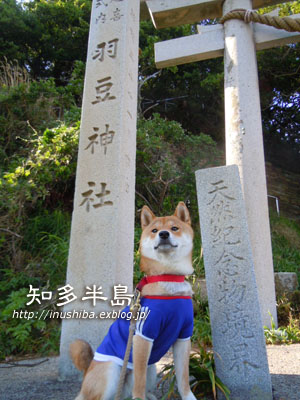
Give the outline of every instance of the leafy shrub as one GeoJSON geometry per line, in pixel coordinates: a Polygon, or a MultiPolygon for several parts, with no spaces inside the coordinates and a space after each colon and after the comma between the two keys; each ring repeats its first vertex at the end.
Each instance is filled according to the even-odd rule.
{"type": "Polygon", "coordinates": [[[288,325],[276,328],[273,317],[271,317],[271,329],[265,326],[264,329],[266,341],[267,344],[283,344],[300,343],[300,323],[299,319],[295,319],[292,317],[290,317],[288,325]]]}
{"type": "Polygon", "coordinates": [[[271,224],[272,243],[274,266],[274,270],[277,272],[293,272],[297,273],[299,285],[300,283],[300,227],[298,223],[283,217],[279,217],[271,212],[270,220],[271,224]]]}
{"type": "Polygon", "coordinates": [[[156,215],[167,215],[174,212],[176,206],[179,201],[185,201],[192,212],[194,221],[197,221],[197,212],[195,180],[194,172],[198,169],[214,165],[216,165],[216,161],[220,155],[217,150],[215,142],[208,136],[203,134],[193,135],[185,131],[179,123],[162,119],[158,114],[154,114],[152,120],[140,119],[138,122],[137,145],[137,151],[136,204],[138,210],[147,203],[156,215]]]}
{"type": "MultiPolygon", "coordinates": [[[[57,352],[59,347],[59,320],[46,320],[34,318],[14,317],[14,312],[17,316],[22,311],[40,313],[45,303],[40,304],[35,303],[26,307],[28,301],[29,285],[42,290],[52,291],[65,282],[68,249],[69,245],[70,216],[60,211],[45,212],[27,221],[27,229],[23,237],[22,250],[26,256],[23,261],[28,264],[21,271],[17,271],[13,268],[7,268],[0,270],[0,307],[1,311],[0,320],[0,358],[14,354],[22,354],[26,352],[37,352],[42,353],[57,352]]],[[[45,306],[55,308],[55,304],[51,303],[45,306]]]]}
{"type": "Polygon", "coordinates": [[[24,232],[24,238],[22,247],[26,252],[31,254],[31,258],[29,262],[28,267],[33,273],[40,277],[40,285],[47,283],[50,289],[55,290],[57,287],[65,282],[67,262],[69,246],[69,241],[71,220],[69,214],[58,210],[51,212],[46,211],[28,220],[26,226],[26,232],[24,232]]]}
{"type": "Polygon", "coordinates": [[[1,146],[5,151],[7,157],[11,156],[16,152],[21,153],[27,145],[26,140],[31,136],[31,130],[30,126],[37,127],[44,129],[49,125],[53,124],[58,115],[59,100],[59,96],[53,80],[36,82],[22,83],[17,86],[10,87],[6,86],[2,86],[0,92],[0,118],[1,146]]]}
{"type": "MultiPolygon", "coordinates": [[[[215,374],[214,359],[213,352],[204,346],[199,346],[197,349],[193,348],[190,358],[189,367],[189,371],[192,378],[190,382],[192,390],[197,398],[205,398],[204,395],[212,395],[215,400],[217,397],[217,389],[219,389],[224,395],[227,400],[229,400],[229,390],[215,374]]],[[[164,367],[163,374],[162,383],[168,383],[169,387],[167,395],[164,396],[163,399],[169,398],[176,393],[176,389],[175,385],[176,381],[175,373],[175,369],[173,365],[169,364],[164,367]]]]}
{"type": "Polygon", "coordinates": [[[32,132],[38,133],[57,126],[61,120],[65,119],[69,126],[74,122],[80,120],[80,108],[82,100],[83,82],[85,68],[85,64],[79,61],[75,62],[72,74],[66,86],[56,86],[54,78],[50,78],[46,80],[35,81],[29,78],[28,74],[24,68],[20,68],[17,63],[10,63],[6,61],[0,61],[0,69],[3,73],[0,89],[0,145],[1,149],[0,156],[0,165],[9,165],[12,160],[8,157],[19,155],[23,156],[29,153],[31,149],[31,144],[32,132]]]}
{"type": "Polygon", "coordinates": [[[212,340],[210,320],[208,305],[208,301],[204,301],[200,298],[199,293],[196,292],[193,297],[194,303],[194,327],[192,339],[192,342],[200,347],[204,347],[208,346],[212,347],[212,340]]]}
{"type": "Polygon", "coordinates": [[[23,159],[18,166],[13,172],[9,172],[4,175],[5,181],[10,185],[15,186],[19,184],[27,188],[27,199],[31,200],[36,196],[43,199],[58,185],[60,190],[62,189],[61,185],[69,180],[74,178],[76,167],[76,157],[78,144],[79,128],[79,122],[72,126],[67,126],[63,123],[52,129],[47,129],[39,137],[36,133],[33,139],[30,140],[32,149],[28,157],[23,159]]]}
{"type": "Polygon", "coordinates": [[[0,232],[0,256],[2,260],[2,265],[10,266],[15,270],[20,270],[26,266],[31,256],[27,247],[23,247],[24,241],[22,237],[26,236],[28,218],[33,217],[39,213],[43,214],[45,208],[51,209],[60,207],[66,210],[70,210],[72,206],[75,175],[79,129],[79,122],[69,127],[61,123],[56,128],[46,129],[42,135],[35,134],[29,142],[30,146],[30,151],[27,157],[17,157],[10,165],[11,170],[5,173],[0,183],[0,221],[3,228],[0,232]]]}
{"type": "Polygon", "coordinates": [[[0,290],[1,294],[0,303],[0,360],[13,353],[28,352],[34,352],[37,348],[37,342],[41,333],[45,328],[45,321],[40,321],[35,319],[13,318],[14,310],[18,312],[21,310],[31,310],[31,308],[26,307],[28,288],[22,287],[28,284],[36,284],[38,280],[30,276],[25,272],[21,272],[17,275],[10,269],[0,269],[0,290]]]}

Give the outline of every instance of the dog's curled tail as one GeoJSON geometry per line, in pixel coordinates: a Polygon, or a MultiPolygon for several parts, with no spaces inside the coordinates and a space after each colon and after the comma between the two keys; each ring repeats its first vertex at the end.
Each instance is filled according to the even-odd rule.
{"type": "Polygon", "coordinates": [[[73,342],[70,345],[69,352],[70,350],[70,356],[74,364],[78,370],[82,371],[85,375],[94,355],[91,346],[86,341],[79,339],[78,339],[73,342]]]}

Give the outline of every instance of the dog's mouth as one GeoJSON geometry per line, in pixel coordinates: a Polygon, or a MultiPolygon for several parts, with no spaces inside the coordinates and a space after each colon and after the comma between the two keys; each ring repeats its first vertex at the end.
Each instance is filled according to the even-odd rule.
{"type": "Polygon", "coordinates": [[[154,248],[156,250],[160,249],[158,250],[167,250],[178,247],[178,245],[174,245],[168,240],[161,240],[156,247],[155,245],[154,248]]]}

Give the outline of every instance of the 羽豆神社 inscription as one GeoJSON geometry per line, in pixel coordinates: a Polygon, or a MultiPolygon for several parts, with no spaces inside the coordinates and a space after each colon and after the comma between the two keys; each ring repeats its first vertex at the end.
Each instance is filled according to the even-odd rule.
{"type": "MultiPolygon", "coordinates": [[[[109,302],[95,302],[86,300],[82,303],[84,288],[97,288],[100,282],[103,289],[109,295],[115,285],[125,285],[131,293],[132,289],[134,230],[135,163],[136,143],[136,125],[138,61],[139,0],[93,0],[83,101],[73,214],[67,276],[66,283],[72,286],[78,298],[70,304],[65,305],[64,311],[80,310],[93,311],[98,315],[102,311],[107,312],[112,308],[109,302]]],[[[60,353],[60,376],[64,377],[76,373],[69,357],[69,345],[75,338],[81,338],[87,341],[95,348],[107,332],[112,320],[90,320],[71,319],[63,320],[60,353]]]]}

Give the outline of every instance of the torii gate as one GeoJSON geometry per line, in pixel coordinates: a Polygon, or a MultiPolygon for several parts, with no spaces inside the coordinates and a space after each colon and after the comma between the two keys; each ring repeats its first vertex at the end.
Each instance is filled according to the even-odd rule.
{"type": "MultiPolygon", "coordinates": [[[[158,43],[155,44],[155,60],[157,68],[161,68],[218,57],[224,55],[226,155],[226,165],[237,164],[239,168],[244,194],[258,289],[263,325],[270,325],[269,311],[276,322],[276,307],[272,253],[268,212],[264,153],[263,148],[261,115],[256,56],[256,50],[264,49],[300,41],[300,33],[290,33],[275,28],[232,19],[227,21],[224,25],[199,26],[199,34],[158,43]]],[[[250,10],[284,2],[279,0],[169,0],[161,1],[151,0],[146,1],[154,25],[158,28],[176,26],[188,23],[194,23],[207,18],[216,18],[224,15],[235,9],[241,9],[250,10]]]]}

